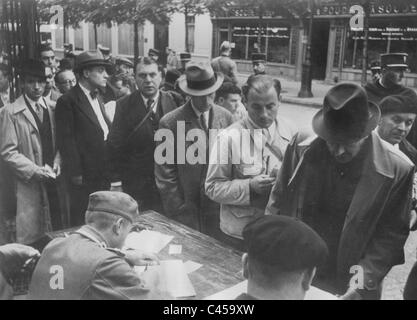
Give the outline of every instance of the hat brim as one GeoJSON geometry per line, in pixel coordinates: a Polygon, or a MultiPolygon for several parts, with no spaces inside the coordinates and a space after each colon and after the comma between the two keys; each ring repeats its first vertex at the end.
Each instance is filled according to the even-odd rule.
{"type": "Polygon", "coordinates": [[[341,143],[347,143],[351,142],[358,141],[368,136],[377,126],[380,120],[381,112],[378,106],[369,100],[368,104],[369,104],[370,117],[363,131],[363,133],[354,139],[350,137],[341,135],[337,135],[331,130],[326,126],[324,119],[324,114],[323,109],[317,112],[313,118],[312,123],[313,131],[321,138],[328,142],[341,143]]]}
{"type": "Polygon", "coordinates": [[[186,75],[182,75],[178,80],[178,84],[180,89],[185,93],[188,95],[193,96],[205,96],[211,94],[215,92],[220,88],[223,83],[224,79],[224,75],[221,73],[216,73],[216,81],[211,87],[201,90],[192,89],[188,87],[187,82],[186,75]]]}
{"type": "Polygon", "coordinates": [[[92,61],[91,62],[87,62],[74,67],[74,71],[79,72],[83,70],[84,69],[92,67],[98,67],[102,66],[105,67],[107,73],[111,74],[114,73],[114,67],[111,63],[107,62],[103,62],[99,61],[100,62],[92,61]]]}

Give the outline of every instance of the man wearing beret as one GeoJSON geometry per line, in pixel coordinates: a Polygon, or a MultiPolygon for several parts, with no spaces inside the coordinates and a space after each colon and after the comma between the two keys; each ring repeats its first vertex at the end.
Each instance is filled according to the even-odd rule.
{"type": "Polygon", "coordinates": [[[99,89],[105,87],[112,66],[105,61],[100,53],[85,52],[76,57],[75,71],[79,76],[79,82],[65,94],[58,99],[56,107],[57,137],[58,146],[63,160],[63,172],[69,181],[71,202],[70,226],[77,226],[82,225],[84,221],[84,213],[87,206],[89,194],[100,190],[109,190],[110,182],[106,152],[106,142],[111,123],[104,109],[104,103],[99,94],[99,89]]]}
{"type": "Polygon", "coordinates": [[[139,213],[136,201],[127,194],[120,192],[103,191],[90,194],[88,208],[85,214],[86,224],[69,236],[53,239],[44,250],[40,259],[34,271],[28,293],[28,299],[49,300],[79,300],[150,299],[155,298],[154,293],[145,285],[144,280],[139,277],[134,270],[133,266],[157,263],[157,258],[153,255],[140,252],[136,250],[121,250],[134,221],[139,213]]]}
{"type": "Polygon", "coordinates": [[[271,194],[267,208],[267,214],[282,214],[300,218],[314,229],[325,241],[329,248],[329,259],[324,267],[318,269],[316,286],[331,292],[344,295],[343,299],[376,299],[380,297],[383,280],[392,267],[404,262],[404,245],[409,233],[409,218],[414,171],[414,165],[404,154],[382,139],[373,131],[380,121],[380,111],[377,105],[369,101],[365,89],[353,83],[341,83],[330,89],[324,98],[323,107],[313,118],[313,128],[318,137],[307,137],[302,134],[295,135],[286,152],[282,166],[271,194]]]}
{"type": "Polygon", "coordinates": [[[247,293],[243,293],[235,299],[242,300],[303,300],[312,283],[317,268],[325,263],[328,253],[328,249],[323,239],[312,229],[307,225],[299,220],[284,216],[263,216],[249,223],[243,230],[243,237],[248,251],[242,257],[244,277],[248,279],[247,293]]]}
{"type": "MultiPolygon", "coordinates": [[[[381,74],[380,79],[374,82],[370,82],[364,87],[368,95],[369,100],[379,105],[382,99],[391,95],[400,95],[408,98],[410,103],[417,107],[417,93],[412,89],[406,87],[400,83],[404,77],[404,72],[408,69],[407,58],[407,53],[388,53],[386,54],[381,54],[381,74]]],[[[413,126],[407,138],[407,139],[417,149],[417,128],[413,126]]]]}
{"type": "Polygon", "coordinates": [[[1,184],[6,184],[13,189],[14,196],[1,202],[0,206],[7,206],[7,210],[0,210],[6,217],[1,217],[7,220],[10,233],[15,233],[16,241],[40,249],[44,246],[45,233],[51,231],[52,227],[57,228],[62,228],[61,224],[60,207],[57,179],[61,172],[61,158],[55,144],[55,120],[53,110],[43,96],[46,84],[46,69],[41,61],[33,60],[27,60],[22,63],[20,73],[24,93],[13,103],[8,105],[2,109],[0,120],[0,152],[2,159],[12,174],[12,179],[1,184]]]}

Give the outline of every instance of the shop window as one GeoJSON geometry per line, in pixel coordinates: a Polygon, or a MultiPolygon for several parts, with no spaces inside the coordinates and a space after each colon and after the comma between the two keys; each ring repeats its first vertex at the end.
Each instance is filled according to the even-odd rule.
{"type": "MultiPolygon", "coordinates": [[[[417,73],[417,22],[409,20],[407,21],[389,21],[375,20],[370,22],[368,46],[368,63],[374,60],[379,60],[380,54],[388,52],[404,52],[409,55],[408,62],[411,72],[417,73]]],[[[352,31],[348,30],[346,38],[346,47],[343,67],[362,69],[363,43],[363,32],[352,31]]]]}
{"type": "Polygon", "coordinates": [[[290,26],[279,24],[270,24],[262,26],[261,28],[255,24],[242,24],[232,26],[232,40],[235,44],[235,47],[232,51],[232,58],[237,59],[243,59],[250,60],[252,53],[261,52],[266,53],[268,62],[284,63],[289,64],[290,62],[290,40],[291,30],[290,26]]]}

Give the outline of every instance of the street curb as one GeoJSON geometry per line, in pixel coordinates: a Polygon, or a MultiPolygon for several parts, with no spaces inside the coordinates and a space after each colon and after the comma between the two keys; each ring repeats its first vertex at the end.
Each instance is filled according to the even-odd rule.
{"type": "Polygon", "coordinates": [[[302,106],[317,108],[319,109],[322,108],[322,104],[314,101],[308,101],[308,98],[302,98],[290,97],[282,96],[282,102],[286,103],[299,105],[302,106]]]}

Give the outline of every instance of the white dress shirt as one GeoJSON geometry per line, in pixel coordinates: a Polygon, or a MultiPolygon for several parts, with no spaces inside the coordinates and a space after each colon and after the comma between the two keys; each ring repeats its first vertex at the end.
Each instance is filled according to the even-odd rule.
{"type": "MultiPolygon", "coordinates": [[[[35,112],[36,113],[37,113],[39,117],[39,114],[36,105],[37,104],[41,106],[44,112],[46,112],[48,109],[45,103],[45,101],[42,97],[37,100],[39,101],[35,101],[31,99],[25,94],[25,96],[30,105],[35,112]]],[[[42,114],[39,120],[42,122],[43,120],[43,113],[42,114]]]]}
{"type": "Polygon", "coordinates": [[[95,100],[92,98],[89,90],[85,88],[81,83],[80,87],[86,96],[89,102],[92,107],[100,125],[103,131],[103,137],[106,142],[109,131],[109,129],[105,120],[102,113],[99,102],[96,96],[95,100]]]}

